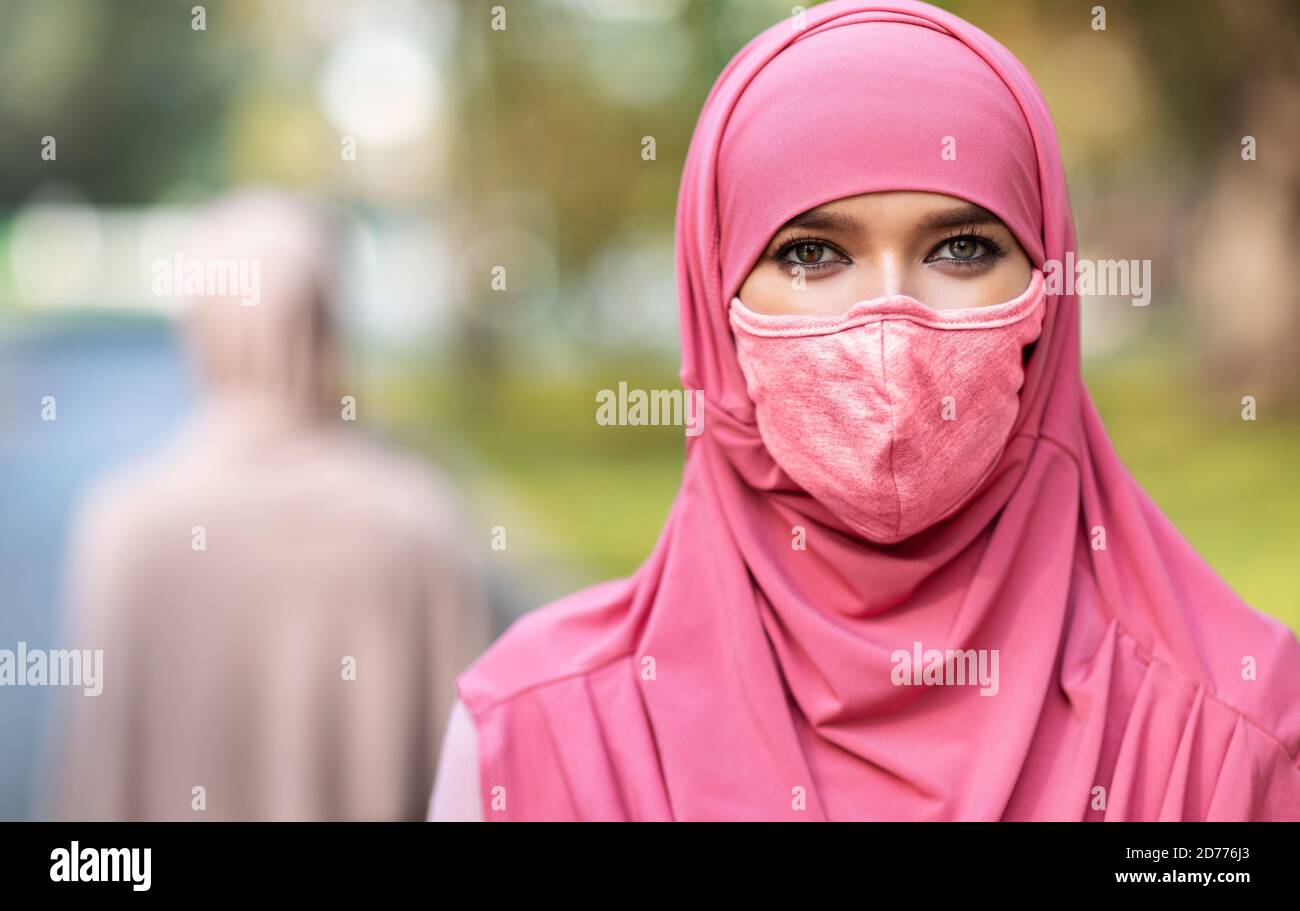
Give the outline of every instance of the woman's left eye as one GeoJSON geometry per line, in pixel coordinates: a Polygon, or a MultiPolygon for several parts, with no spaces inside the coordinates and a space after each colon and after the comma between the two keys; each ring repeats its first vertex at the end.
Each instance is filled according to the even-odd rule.
{"type": "Polygon", "coordinates": [[[995,244],[973,235],[961,235],[944,241],[932,251],[926,261],[936,261],[945,260],[961,264],[979,261],[990,255],[999,252],[995,244]]]}

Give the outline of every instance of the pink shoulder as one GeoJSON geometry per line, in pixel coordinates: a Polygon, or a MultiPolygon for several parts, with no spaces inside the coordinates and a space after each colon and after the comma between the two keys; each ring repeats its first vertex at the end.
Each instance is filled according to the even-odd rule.
{"type": "Polygon", "coordinates": [[[629,624],[618,622],[627,608],[632,580],[618,579],[597,584],[533,610],[516,619],[478,659],[456,678],[459,697],[475,717],[489,708],[532,689],[600,667],[629,651],[633,644],[626,639],[629,624]]]}

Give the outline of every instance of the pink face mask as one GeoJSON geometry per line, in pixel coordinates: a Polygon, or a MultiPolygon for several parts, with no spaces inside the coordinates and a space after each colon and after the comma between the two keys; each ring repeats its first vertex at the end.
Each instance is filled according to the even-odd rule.
{"type": "Polygon", "coordinates": [[[1040,335],[1045,310],[1043,274],[1034,268],[1027,289],[1011,301],[988,307],[935,311],[907,295],[890,295],[856,303],[840,316],[758,315],[734,297],[729,312],[739,359],[763,441],[775,461],[797,483],[860,534],[880,543],[894,543],[926,528],[955,511],[990,473],[1007,443],[1018,409],[1023,379],[1023,349],[1040,335]]]}

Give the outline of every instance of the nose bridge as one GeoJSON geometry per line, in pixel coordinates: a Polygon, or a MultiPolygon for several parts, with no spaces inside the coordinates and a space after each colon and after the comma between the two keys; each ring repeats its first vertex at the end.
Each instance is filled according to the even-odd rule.
{"type": "Polygon", "coordinates": [[[864,284],[857,289],[859,300],[906,293],[907,281],[906,261],[903,251],[889,245],[878,249],[868,262],[864,277],[864,284]]]}
{"type": "Polygon", "coordinates": [[[882,271],[884,286],[881,293],[890,295],[903,293],[906,277],[906,273],[904,255],[902,251],[893,246],[888,246],[882,252],[882,271]]]}

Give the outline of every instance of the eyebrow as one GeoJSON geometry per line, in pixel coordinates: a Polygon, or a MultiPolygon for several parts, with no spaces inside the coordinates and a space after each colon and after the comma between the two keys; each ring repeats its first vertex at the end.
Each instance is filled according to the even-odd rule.
{"type": "Polygon", "coordinates": [[[937,229],[984,224],[1002,224],[1002,220],[992,212],[977,204],[969,204],[958,208],[932,212],[922,220],[922,225],[927,228],[937,229]]]}
{"type": "Polygon", "coordinates": [[[835,230],[852,231],[862,227],[861,223],[851,215],[833,210],[815,209],[803,213],[794,217],[781,226],[779,232],[796,227],[802,227],[820,230],[835,230]]]}
{"type": "MultiPolygon", "coordinates": [[[[930,230],[982,224],[1002,224],[1001,219],[983,207],[973,203],[956,208],[932,211],[919,222],[922,228],[930,230]]],[[[863,229],[863,224],[850,214],[832,210],[814,209],[796,216],[785,223],[777,232],[797,227],[819,230],[838,230],[848,232],[863,229]]]]}

